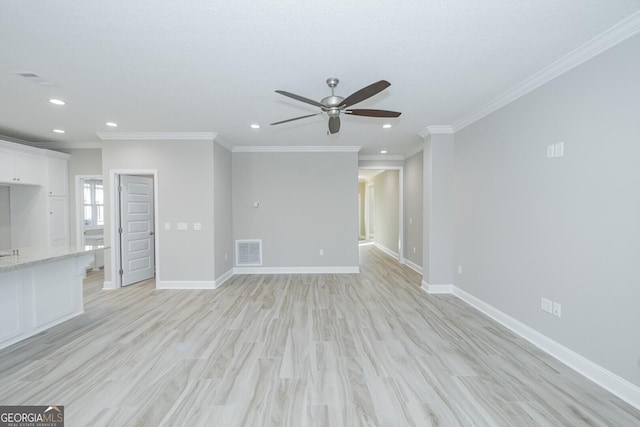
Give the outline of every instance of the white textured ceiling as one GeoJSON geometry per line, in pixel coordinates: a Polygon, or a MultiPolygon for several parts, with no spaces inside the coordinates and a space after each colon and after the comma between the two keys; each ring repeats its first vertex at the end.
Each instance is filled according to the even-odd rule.
{"type": "Polygon", "coordinates": [[[420,144],[419,132],[430,125],[448,125],[463,118],[640,9],[640,0],[527,0],[319,1],[208,1],[130,0],[91,1],[1,0],[0,5],[0,133],[31,141],[96,142],[96,132],[112,131],[104,122],[118,122],[117,132],[214,132],[229,145],[363,145],[363,154],[375,154],[384,148],[391,154],[404,154],[420,144]],[[341,133],[327,136],[326,115],[275,126],[268,123],[316,112],[315,107],[275,94],[277,88],[318,100],[330,94],[324,80],[334,76],[341,79],[336,93],[345,96],[382,78],[393,83],[387,90],[354,107],[396,110],[404,113],[397,120],[343,116],[341,133]],[[13,73],[31,71],[56,84],[50,88],[34,84],[13,73]],[[67,100],[67,106],[57,108],[46,101],[52,96],[67,100]],[[52,134],[53,128],[64,128],[65,135],[52,134]],[[386,121],[393,124],[392,129],[381,129],[386,121]],[[250,129],[251,123],[260,123],[261,129],[250,129]]]}

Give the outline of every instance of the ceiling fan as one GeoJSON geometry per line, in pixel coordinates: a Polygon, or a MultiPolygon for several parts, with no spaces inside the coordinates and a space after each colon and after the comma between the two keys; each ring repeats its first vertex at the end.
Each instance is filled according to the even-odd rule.
{"type": "Polygon", "coordinates": [[[319,102],[288,92],[280,90],[274,91],[280,94],[315,106],[321,108],[321,112],[298,117],[273,123],[270,125],[275,125],[306,118],[326,113],[329,117],[328,127],[329,129],[328,134],[334,134],[339,132],[340,128],[340,114],[346,114],[371,117],[397,117],[401,115],[401,112],[373,109],[350,109],[351,106],[367,99],[375,95],[390,86],[389,81],[381,80],[363,88],[357,91],[345,98],[334,94],[334,88],[339,84],[339,79],[334,77],[326,80],[327,85],[331,88],[331,96],[325,97],[319,102]]]}

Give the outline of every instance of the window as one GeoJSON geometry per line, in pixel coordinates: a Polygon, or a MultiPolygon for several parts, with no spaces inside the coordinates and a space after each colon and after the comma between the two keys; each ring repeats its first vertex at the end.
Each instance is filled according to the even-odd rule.
{"type": "Polygon", "coordinates": [[[98,180],[88,180],[84,182],[84,222],[85,228],[98,228],[104,226],[104,190],[102,181],[98,180]]]}

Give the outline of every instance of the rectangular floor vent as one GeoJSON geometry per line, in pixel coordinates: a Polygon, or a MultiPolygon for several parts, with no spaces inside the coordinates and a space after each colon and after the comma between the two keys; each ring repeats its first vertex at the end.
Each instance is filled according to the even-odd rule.
{"type": "Polygon", "coordinates": [[[262,266],[262,240],[236,240],[236,266],[262,266]]]}

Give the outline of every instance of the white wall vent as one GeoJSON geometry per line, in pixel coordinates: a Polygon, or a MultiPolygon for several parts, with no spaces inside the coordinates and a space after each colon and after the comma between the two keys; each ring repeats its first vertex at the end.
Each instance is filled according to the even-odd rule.
{"type": "Polygon", "coordinates": [[[236,266],[262,266],[262,240],[257,239],[255,240],[236,240],[236,266]]]}

